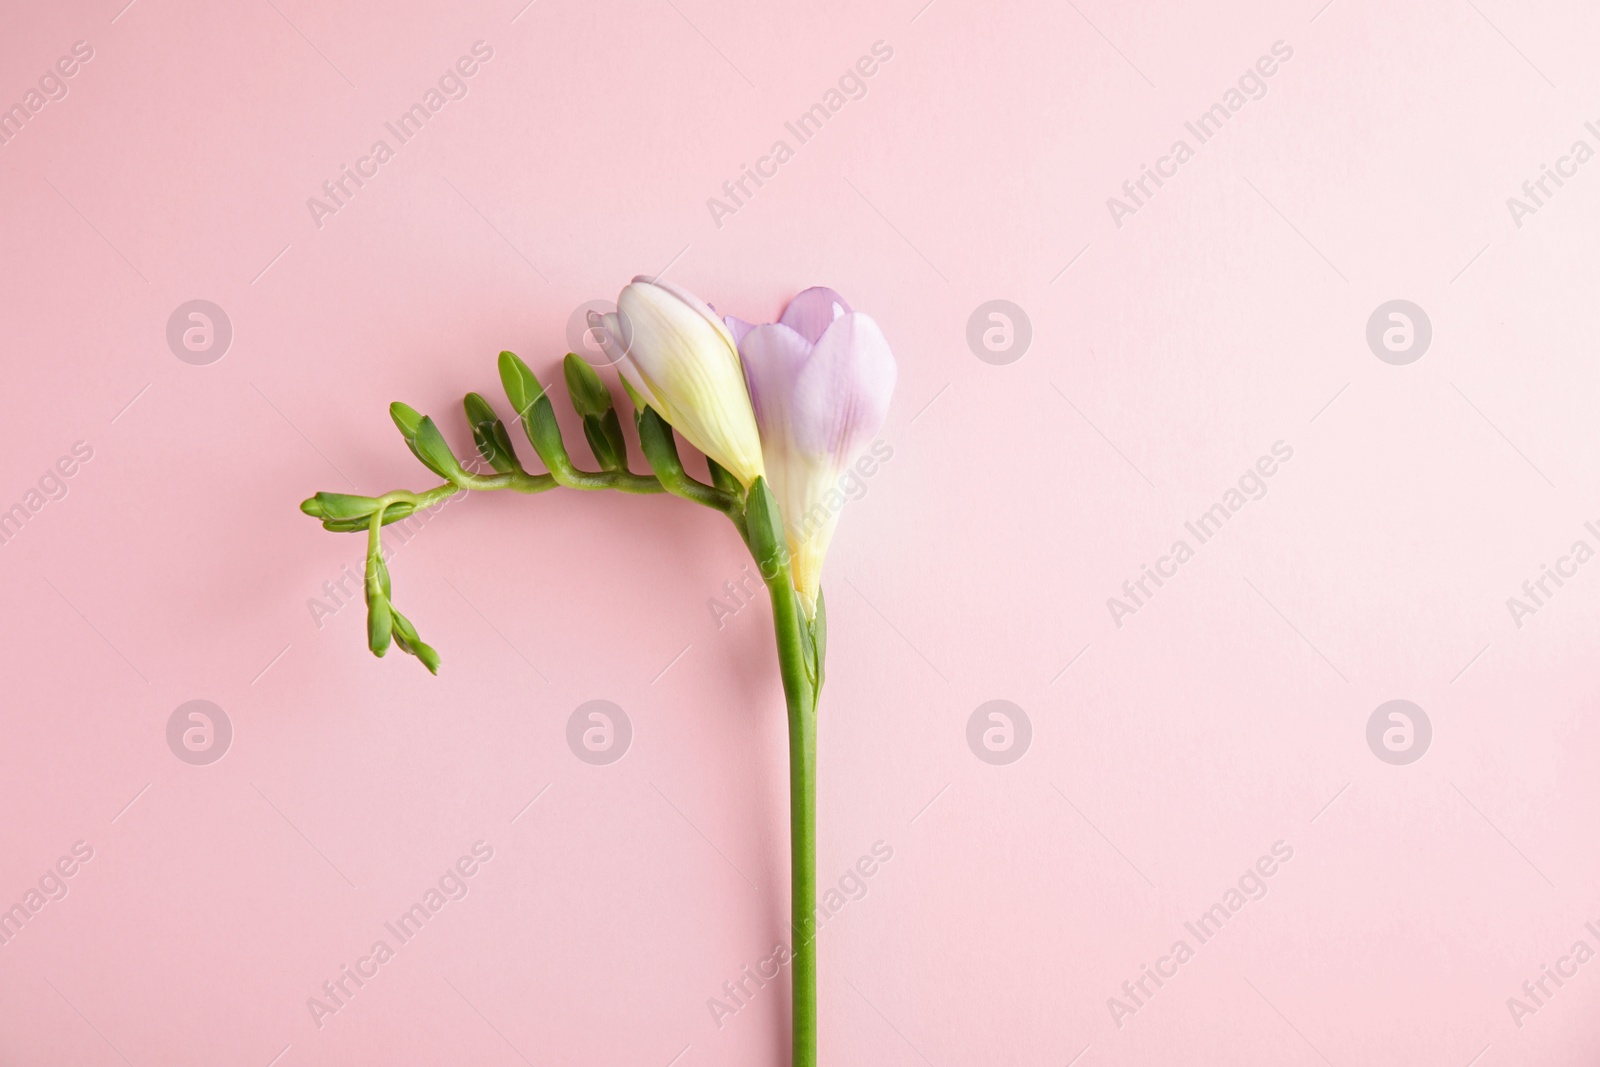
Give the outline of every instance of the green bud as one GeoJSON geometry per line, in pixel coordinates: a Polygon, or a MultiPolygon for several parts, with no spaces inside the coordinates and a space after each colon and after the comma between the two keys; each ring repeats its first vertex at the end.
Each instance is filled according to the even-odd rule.
{"type": "Polygon", "coordinates": [[[627,470],[627,447],[609,390],[594,369],[578,355],[569,353],[564,359],[564,373],[574,408],[582,418],[585,436],[598,463],[605,471],[627,470]]]}
{"type": "Polygon", "coordinates": [[[612,408],[612,399],[609,391],[594,369],[584,359],[570,352],[563,361],[564,374],[573,406],[579,415],[586,417],[599,417],[612,408]]]}
{"type": "Polygon", "coordinates": [[[377,656],[382,657],[388,649],[393,631],[393,619],[388,600],[380,597],[375,600],[369,599],[369,606],[367,623],[369,648],[377,656]]]}
{"type": "MultiPolygon", "coordinates": [[[[334,532],[364,532],[370,527],[370,517],[344,520],[327,519],[322,522],[325,529],[334,532]]],[[[409,502],[395,502],[385,509],[382,525],[388,525],[407,517],[415,511],[415,505],[409,502]]]]}
{"type": "MultiPolygon", "coordinates": [[[[367,514],[352,518],[322,518],[322,530],[330,530],[334,533],[361,533],[374,523],[369,509],[367,514]]],[[[398,522],[416,510],[416,505],[408,501],[396,501],[384,510],[384,526],[398,522]]],[[[322,505],[315,497],[301,503],[301,510],[308,515],[322,515],[322,505]]],[[[379,502],[373,501],[374,507],[379,502]]]]}
{"type": "Polygon", "coordinates": [[[552,473],[559,471],[565,473],[573,470],[548,394],[543,394],[535,402],[532,410],[524,420],[525,431],[541,459],[552,473]]]}
{"type": "Polygon", "coordinates": [[[504,389],[522,421],[525,432],[540,458],[551,472],[565,474],[573,470],[547,392],[527,365],[511,352],[503,351],[500,356],[499,367],[504,389]]]}
{"type": "Polygon", "coordinates": [[[417,657],[432,674],[437,675],[440,662],[437,652],[421,640],[409,620],[398,612],[394,612],[394,640],[404,651],[417,657]]]}
{"type": "Polygon", "coordinates": [[[421,414],[409,406],[401,402],[393,402],[390,406],[391,418],[409,443],[415,436],[420,426],[422,418],[421,414]]]}
{"type": "Polygon", "coordinates": [[[397,402],[390,407],[391,417],[402,433],[408,446],[421,462],[435,473],[456,485],[466,473],[431,419],[420,414],[405,404],[397,402]]]}
{"type": "Polygon", "coordinates": [[[536,400],[544,394],[544,388],[528,366],[512,352],[502,351],[499,356],[498,367],[503,387],[519,419],[526,419],[536,400]]]}
{"type": "Polygon", "coordinates": [[[745,511],[748,543],[763,579],[770,581],[780,573],[788,561],[780,509],[764,477],[758,477],[749,490],[745,511]]]}
{"type": "Polygon", "coordinates": [[[316,496],[302,505],[302,510],[307,510],[305,505],[314,502],[319,506],[319,511],[313,512],[308,510],[308,514],[316,514],[323,519],[342,520],[363,520],[369,518],[378,507],[378,500],[367,497],[325,492],[319,492],[316,496]]]}
{"type": "Polygon", "coordinates": [[[503,424],[487,401],[477,393],[473,392],[464,396],[463,405],[478,451],[494,470],[501,473],[517,472],[521,469],[509,436],[503,424]]]}
{"type": "Polygon", "coordinates": [[[418,431],[414,450],[423,463],[437,474],[456,485],[465,476],[466,472],[431,418],[424,417],[418,431]]]}

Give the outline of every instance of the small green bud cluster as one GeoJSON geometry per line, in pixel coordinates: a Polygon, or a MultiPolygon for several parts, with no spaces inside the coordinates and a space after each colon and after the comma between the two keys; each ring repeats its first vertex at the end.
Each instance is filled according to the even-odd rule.
{"type": "MultiPolygon", "coordinates": [[[[708,458],[710,485],[692,476],[683,467],[671,425],[623,380],[633,411],[639,447],[652,474],[636,474],[629,467],[629,448],[610,389],[586,360],[568,353],[562,366],[569,397],[599,471],[580,469],[568,451],[547,389],[525,362],[508,350],[499,354],[498,368],[503,390],[544,472],[529,472],[520,461],[508,430],[488,400],[474,391],[465,395],[462,406],[477,450],[492,475],[471,471],[451,449],[434,420],[403,403],[392,403],[389,413],[410,451],[445,483],[422,493],[398,490],[377,497],[320,492],[300,503],[301,509],[332,532],[367,532],[366,594],[369,649],[380,657],[394,644],[437,674],[440,658],[392,603],[391,582],[380,539],[380,529],[463,489],[535,493],[558,487],[589,490],[610,489],[642,494],[666,492],[722,512],[734,523],[770,588],[789,588],[789,559],[779,507],[764,479],[757,479],[746,491],[732,474],[708,458]]],[[[820,615],[802,628],[813,688],[820,685],[824,621],[820,615]]]]}

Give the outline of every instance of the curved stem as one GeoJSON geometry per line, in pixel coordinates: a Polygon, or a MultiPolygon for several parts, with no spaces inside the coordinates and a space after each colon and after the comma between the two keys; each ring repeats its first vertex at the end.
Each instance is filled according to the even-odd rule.
{"type": "Polygon", "coordinates": [[[781,674],[788,713],[790,757],[791,852],[791,927],[794,939],[792,961],[793,1008],[792,1012],[793,1046],[792,1067],[815,1067],[817,1059],[815,832],[816,824],[816,689],[811,680],[818,672],[808,669],[806,644],[801,635],[805,626],[786,564],[767,582],[773,612],[781,674]]]}
{"type": "Polygon", "coordinates": [[[706,507],[721,511],[729,516],[737,525],[742,517],[741,502],[729,492],[700,482],[679,469],[675,472],[660,473],[660,483],[667,492],[706,507]]]}
{"type": "Polygon", "coordinates": [[[543,477],[553,477],[554,481],[565,487],[585,490],[610,489],[639,494],[659,493],[665,491],[660,482],[653,476],[636,474],[626,471],[612,471],[592,472],[580,470],[568,464],[565,468],[543,477]]]}

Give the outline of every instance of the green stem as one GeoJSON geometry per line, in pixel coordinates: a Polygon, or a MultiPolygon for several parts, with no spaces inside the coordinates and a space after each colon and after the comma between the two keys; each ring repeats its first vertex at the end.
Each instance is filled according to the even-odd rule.
{"type": "Polygon", "coordinates": [[[790,759],[791,849],[792,1006],[793,1047],[792,1067],[813,1067],[817,1064],[816,933],[815,919],[816,803],[816,689],[811,680],[816,670],[808,670],[806,645],[801,636],[805,625],[786,564],[767,583],[773,610],[779,660],[788,714],[790,759]]]}
{"type": "Polygon", "coordinates": [[[613,489],[628,493],[647,494],[663,492],[663,487],[655,477],[635,474],[625,471],[610,471],[592,472],[576,469],[570,463],[544,477],[552,477],[555,482],[565,487],[584,490],[613,489]]]}

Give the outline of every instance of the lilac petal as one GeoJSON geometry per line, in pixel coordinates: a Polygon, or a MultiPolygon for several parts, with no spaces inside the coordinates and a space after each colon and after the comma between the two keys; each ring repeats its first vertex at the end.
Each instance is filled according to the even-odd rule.
{"type": "Polygon", "coordinates": [[[812,354],[795,377],[789,401],[792,440],[801,453],[833,455],[844,464],[879,431],[885,421],[897,374],[896,362],[880,327],[866,314],[848,313],[835,320],[825,331],[812,354]]]}
{"type": "Polygon", "coordinates": [[[740,352],[752,405],[763,441],[779,445],[787,439],[795,384],[812,356],[813,345],[792,329],[783,324],[766,324],[749,328],[740,342],[740,352]]]}
{"type": "Polygon", "coordinates": [[[791,328],[813,344],[817,343],[829,326],[839,317],[850,312],[850,306],[839,293],[827,287],[811,287],[794,297],[779,320],[782,324],[791,328]]]}
{"type": "Polygon", "coordinates": [[[724,322],[733,336],[736,345],[742,343],[745,335],[753,329],[756,325],[731,315],[724,316],[724,322]]]}

